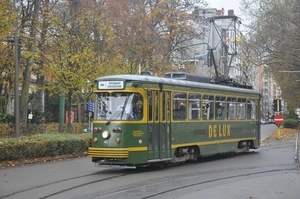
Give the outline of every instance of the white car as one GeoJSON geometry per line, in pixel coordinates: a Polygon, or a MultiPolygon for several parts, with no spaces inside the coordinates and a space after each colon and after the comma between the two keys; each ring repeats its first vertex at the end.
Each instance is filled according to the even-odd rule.
{"type": "Polygon", "coordinates": [[[261,124],[267,124],[267,122],[265,120],[261,119],[261,124]]]}

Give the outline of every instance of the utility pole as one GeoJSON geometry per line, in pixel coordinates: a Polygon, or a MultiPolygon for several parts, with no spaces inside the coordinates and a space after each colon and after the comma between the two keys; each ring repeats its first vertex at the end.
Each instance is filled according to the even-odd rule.
{"type": "MultiPolygon", "coordinates": [[[[59,130],[61,132],[63,132],[64,128],[65,111],[65,93],[63,92],[61,92],[60,97],[59,103],[60,101],[59,108],[59,123],[60,121],[59,130]]],[[[67,67],[65,66],[66,64],[66,53],[65,44],[63,47],[63,62],[62,67],[67,67]]],[[[63,15],[63,21],[64,25],[63,28],[65,31],[66,23],[66,13],[64,10],[63,15]]],[[[65,38],[64,37],[63,42],[65,42],[65,38]]]]}
{"type": "Polygon", "coordinates": [[[194,74],[196,74],[196,65],[197,67],[199,61],[198,58],[196,63],[196,55],[199,55],[199,53],[194,53],[194,74]],[[196,64],[197,62],[197,65],[196,64]]]}
{"type": "MultiPolygon", "coordinates": [[[[15,134],[16,138],[19,138],[20,132],[20,119],[19,96],[19,62],[18,41],[18,32],[17,17],[14,22],[14,39],[8,39],[4,41],[10,42],[14,42],[14,47],[15,65],[15,71],[14,86],[15,96],[14,105],[15,123],[15,134]]],[[[17,12],[15,0],[13,0],[13,8],[15,12],[17,12]]]]}

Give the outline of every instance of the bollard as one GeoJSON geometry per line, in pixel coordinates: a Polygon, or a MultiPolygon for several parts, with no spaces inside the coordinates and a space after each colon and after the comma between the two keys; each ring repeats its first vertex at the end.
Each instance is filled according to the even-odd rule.
{"type": "Polygon", "coordinates": [[[276,132],[276,140],[279,140],[280,138],[280,128],[278,128],[276,132]]]}

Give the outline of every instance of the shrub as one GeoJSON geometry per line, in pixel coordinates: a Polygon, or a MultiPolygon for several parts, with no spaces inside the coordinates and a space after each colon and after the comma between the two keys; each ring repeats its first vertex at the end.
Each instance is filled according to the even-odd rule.
{"type": "Polygon", "coordinates": [[[20,136],[19,139],[14,138],[0,139],[0,161],[19,160],[31,158],[48,157],[53,157],[59,155],[66,155],[76,153],[86,152],[91,145],[92,137],[90,133],[80,134],[77,135],[64,133],[45,133],[29,136],[20,136]]]}
{"type": "Polygon", "coordinates": [[[285,121],[284,119],[283,126],[285,128],[296,128],[298,125],[298,120],[294,119],[286,119],[285,121]]]}
{"type": "Polygon", "coordinates": [[[15,119],[14,115],[2,113],[0,113],[0,123],[15,123],[15,119]]]}
{"type": "Polygon", "coordinates": [[[0,138],[7,138],[12,137],[14,133],[14,129],[13,125],[6,123],[0,123],[0,138]]]}

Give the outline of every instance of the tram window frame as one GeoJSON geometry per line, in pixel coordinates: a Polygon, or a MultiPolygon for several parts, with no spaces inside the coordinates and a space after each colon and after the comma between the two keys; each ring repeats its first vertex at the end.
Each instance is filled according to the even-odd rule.
{"type": "Polygon", "coordinates": [[[173,120],[186,120],[186,115],[187,109],[186,111],[187,99],[187,93],[183,92],[174,92],[173,95],[173,115],[173,120]]]}
{"type": "Polygon", "coordinates": [[[235,97],[227,97],[227,119],[230,120],[235,120],[236,118],[236,102],[237,98],[235,97]]]}
{"type": "Polygon", "coordinates": [[[189,100],[188,111],[189,115],[188,113],[188,119],[191,120],[200,120],[201,118],[201,107],[200,109],[201,105],[201,94],[194,93],[190,93],[189,96],[189,100]]]}
{"type": "Polygon", "coordinates": [[[206,94],[201,95],[203,96],[202,101],[202,119],[205,120],[213,120],[214,118],[214,95],[206,94]]]}
{"type": "Polygon", "coordinates": [[[254,99],[247,99],[247,119],[250,120],[255,120],[256,118],[256,100],[254,99]]]}
{"type": "Polygon", "coordinates": [[[240,120],[245,120],[246,118],[246,98],[238,98],[237,107],[237,119],[240,120]]]}
{"type": "Polygon", "coordinates": [[[216,99],[215,102],[215,119],[218,120],[225,120],[226,110],[226,97],[224,96],[216,96],[215,99],[216,99]]]}

